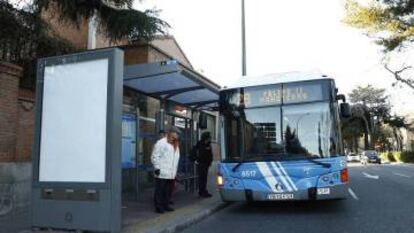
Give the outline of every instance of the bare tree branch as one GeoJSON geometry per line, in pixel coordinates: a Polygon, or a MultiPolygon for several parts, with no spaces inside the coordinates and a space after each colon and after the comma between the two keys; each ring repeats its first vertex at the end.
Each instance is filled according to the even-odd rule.
{"type": "Polygon", "coordinates": [[[406,66],[399,70],[397,70],[395,71],[390,69],[387,64],[384,64],[384,68],[392,74],[396,80],[405,84],[411,88],[414,89],[414,81],[412,79],[406,78],[401,77],[401,73],[409,69],[411,69],[414,67],[410,66],[406,66]]]}

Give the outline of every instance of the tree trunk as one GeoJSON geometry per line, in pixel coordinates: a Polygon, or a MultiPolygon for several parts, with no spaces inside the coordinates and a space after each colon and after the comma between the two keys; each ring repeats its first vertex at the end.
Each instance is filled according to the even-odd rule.
{"type": "Polygon", "coordinates": [[[393,132],[395,140],[396,140],[396,145],[397,143],[396,147],[397,147],[396,149],[400,151],[401,151],[402,148],[401,143],[400,137],[398,133],[397,128],[393,128],[393,132]]]}
{"type": "Polygon", "coordinates": [[[403,137],[401,133],[400,129],[397,129],[397,132],[399,140],[399,150],[402,151],[403,151],[403,145],[404,147],[403,142],[403,137]]]}
{"type": "Polygon", "coordinates": [[[352,144],[353,152],[358,152],[358,138],[354,136],[353,136],[352,140],[352,144]]]}
{"type": "Polygon", "coordinates": [[[363,116],[361,117],[364,125],[364,148],[365,150],[369,150],[370,148],[370,141],[369,139],[371,138],[370,135],[369,125],[367,120],[365,116],[363,116]]]}

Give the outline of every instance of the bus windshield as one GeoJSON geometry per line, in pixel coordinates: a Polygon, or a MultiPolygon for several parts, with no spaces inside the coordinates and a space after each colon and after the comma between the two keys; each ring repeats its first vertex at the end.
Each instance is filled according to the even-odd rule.
{"type": "Polygon", "coordinates": [[[233,161],[242,159],[246,161],[303,159],[314,158],[324,158],[338,155],[338,141],[336,117],[333,105],[328,102],[315,102],[302,104],[273,106],[256,108],[240,108],[230,111],[224,110],[222,113],[225,120],[225,136],[227,160],[233,161]]]}

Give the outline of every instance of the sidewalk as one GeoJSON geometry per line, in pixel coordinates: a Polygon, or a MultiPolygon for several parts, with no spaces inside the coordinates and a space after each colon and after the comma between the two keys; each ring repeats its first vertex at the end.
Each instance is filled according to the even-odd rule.
{"type": "Polygon", "coordinates": [[[137,202],[126,202],[122,210],[123,226],[122,233],[170,233],[179,231],[199,221],[226,206],[226,205],[220,198],[215,185],[215,166],[210,167],[208,190],[213,194],[212,198],[198,198],[198,192],[192,193],[185,192],[179,184],[179,189],[173,194],[173,198],[175,211],[162,214],[158,214],[154,212],[153,201],[153,190],[146,190],[142,194],[137,202]]]}

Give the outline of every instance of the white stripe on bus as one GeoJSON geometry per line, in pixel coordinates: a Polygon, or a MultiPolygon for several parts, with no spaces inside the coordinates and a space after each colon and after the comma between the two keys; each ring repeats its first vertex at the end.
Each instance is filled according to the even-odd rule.
{"type": "Polygon", "coordinates": [[[295,191],[299,191],[298,190],[295,184],[291,179],[289,175],[287,173],[284,168],[281,164],[280,162],[276,162],[276,163],[281,170],[283,174],[284,174],[288,181],[295,191]]]}
{"type": "Polygon", "coordinates": [[[269,186],[273,192],[281,192],[277,190],[276,189],[276,184],[278,183],[276,179],[275,178],[272,173],[267,166],[266,163],[261,162],[257,162],[256,164],[258,168],[262,174],[262,175],[269,186]]]}
{"type": "Polygon", "coordinates": [[[283,174],[281,172],[277,166],[276,166],[275,162],[271,162],[271,164],[273,168],[276,172],[277,174],[280,178],[285,186],[288,190],[290,193],[292,190],[292,189],[290,185],[283,174]]]}

